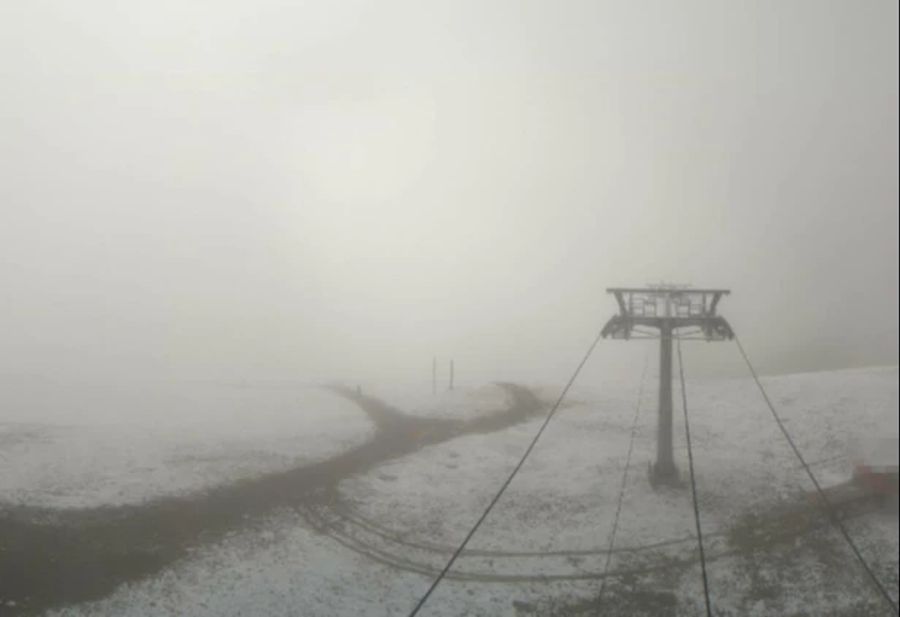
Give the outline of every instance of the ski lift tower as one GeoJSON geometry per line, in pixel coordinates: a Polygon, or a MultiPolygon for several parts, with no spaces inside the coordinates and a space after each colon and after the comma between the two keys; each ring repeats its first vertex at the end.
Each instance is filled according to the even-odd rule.
{"type": "Polygon", "coordinates": [[[728,322],[715,312],[722,297],[731,291],[723,289],[694,289],[684,285],[657,284],[642,288],[608,288],[607,292],[615,296],[620,313],[613,316],[602,329],[603,338],[626,339],[660,339],[659,399],[656,460],[649,471],[652,484],[677,484],[679,476],[673,458],[672,431],[672,343],[673,335],[683,340],[719,341],[733,339],[734,334],[728,322]]]}

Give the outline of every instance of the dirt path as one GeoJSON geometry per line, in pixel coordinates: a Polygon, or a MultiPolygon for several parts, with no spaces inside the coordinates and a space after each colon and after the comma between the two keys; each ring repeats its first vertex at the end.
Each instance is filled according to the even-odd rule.
{"type": "Polygon", "coordinates": [[[508,393],[508,408],[468,421],[423,418],[407,415],[379,400],[347,389],[335,388],[336,392],[358,404],[376,424],[376,432],[368,442],[322,462],[214,488],[201,494],[161,499],[140,505],[65,511],[20,507],[0,511],[0,612],[4,615],[32,615],[51,608],[105,597],[122,583],[150,576],[188,554],[190,549],[220,539],[225,533],[242,527],[276,508],[313,504],[334,491],[340,481],[356,473],[364,472],[379,464],[463,435],[496,431],[526,420],[544,409],[543,403],[528,389],[512,384],[500,384],[508,393]]]}

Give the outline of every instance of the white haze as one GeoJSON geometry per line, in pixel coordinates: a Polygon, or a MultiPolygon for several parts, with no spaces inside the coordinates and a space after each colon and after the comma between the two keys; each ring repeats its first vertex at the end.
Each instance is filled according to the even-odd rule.
{"type": "MultiPolygon", "coordinates": [[[[56,2],[29,1],[0,5],[0,273],[1,373],[7,378],[69,379],[430,381],[431,357],[455,358],[460,380],[473,383],[503,378],[562,382],[615,306],[605,287],[665,281],[733,289],[720,307],[765,373],[898,363],[898,7],[894,0],[826,2],[276,2],[272,1],[56,2]]],[[[633,372],[647,348],[639,343],[609,342],[601,344],[589,375],[633,372]]],[[[733,344],[709,344],[689,349],[688,374],[736,373],[740,369],[733,344]]]]}

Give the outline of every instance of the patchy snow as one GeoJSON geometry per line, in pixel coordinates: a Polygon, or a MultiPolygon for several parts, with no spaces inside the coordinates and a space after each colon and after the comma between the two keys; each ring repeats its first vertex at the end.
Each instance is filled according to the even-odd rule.
{"type": "Polygon", "coordinates": [[[189,559],[148,580],[123,586],[103,601],[48,613],[57,616],[107,615],[121,617],[172,616],[205,616],[250,615],[255,616],[312,615],[356,616],[361,615],[394,615],[404,613],[412,598],[411,589],[420,583],[420,577],[377,564],[306,528],[303,519],[288,511],[275,514],[249,531],[233,535],[214,547],[199,550],[189,559]]]}
{"type": "MultiPolygon", "coordinates": [[[[438,616],[564,614],[567,605],[596,602],[600,580],[539,580],[556,575],[581,575],[602,572],[638,396],[638,383],[609,382],[573,389],[571,402],[550,425],[532,455],[455,567],[453,576],[521,577],[513,582],[447,580],[435,592],[422,614],[438,616]],[[483,554],[495,553],[592,550],[598,554],[546,556],[483,554]]],[[[736,552],[728,534],[750,511],[762,516],[785,503],[793,503],[811,488],[750,379],[688,381],[688,394],[699,497],[710,568],[711,595],[717,613],[742,615],[876,613],[884,610],[838,535],[826,527],[789,542],[751,553],[736,552]]],[[[255,615],[404,615],[429,585],[429,577],[379,563],[309,529],[301,513],[284,511],[199,552],[158,575],[123,587],[101,601],[50,613],[56,617],[164,615],[220,616],[255,615]]],[[[517,461],[542,419],[538,418],[497,433],[466,436],[420,450],[340,483],[345,512],[388,533],[385,537],[353,523],[339,526],[335,537],[359,541],[370,550],[420,566],[440,568],[448,554],[426,547],[458,543],[517,461]]],[[[611,583],[614,614],[637,614],[658,602],[665,614],[694,615],[702,612],[699,565],[690,562],[697,554],[689,489],[650,489],[645,470],[655,451],[656,376],[650,374],[642,394],[632,462],[615,546],[637,547],[672,541],[664,546],[614,554],[610,570],[637,572],[611,583]],[[641,568],[669,563],[668,569],[641,572],[641,568]]],[[[850,478],[849,440],[858,435],[897,432],[898,371],[890,368],[764,378],[774,403],[824,486],[850,478]]],[[[873,512],[848,521],[850,531],[896,599],[898,564],[897,514],[873,512]]],[[[407,410],[443,416],[454,405],[482,408],[482,392],[452,394],[444,411],[424,403],[407,410]]],[[[684,476],[688,472],[679,393],[676,386],[676,459],[684,476]]],[[[324,520],[340,521],[340,509],[319,511],[324,520]]],[[[394,396],[395,406],[415,400],[394,396]]],[[[478,410],[458,409],[448,413],[471,414],[478,410]]]]}
{"type": "Polygon", "coordinates": [[[134,503],[166,495],[181,494],[326,458],[365,440],[372,432],[372,424],[356,406],[331,392],[315,387],[243,387],[224,384],[138,385],[107,387],[84,384],[44,384],[5,392],[0,419],[0,502],[59,508],[71,508],[134,503]]]}

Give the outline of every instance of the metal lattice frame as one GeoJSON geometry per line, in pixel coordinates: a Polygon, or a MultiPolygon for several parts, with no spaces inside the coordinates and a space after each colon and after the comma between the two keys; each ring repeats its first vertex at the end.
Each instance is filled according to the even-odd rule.
{"type": "Polygon", "coordinates": [[[623,339],[638,338],[659,338],[659,334],[636,328],[641,326],[661,331],[666,325],[674,329],[693,327],[697,328],[696,332],[685,333],[682,339],[691,338],[719,341],[733,339],[734,334],[728,322],[715,312],[722,297],[731,293],[727,289],[697,289],[669,286],[643,288],[608,288],[607,292],[615,296],[620,312],[611,318],[604,327],[602,333],[605,338],[623,339]]]}

